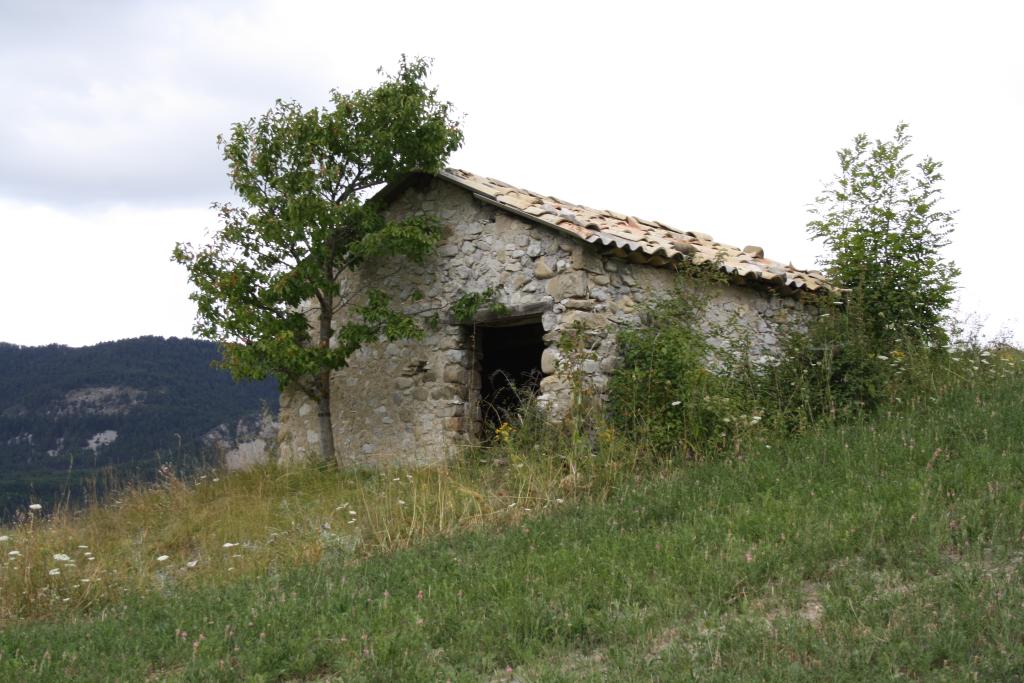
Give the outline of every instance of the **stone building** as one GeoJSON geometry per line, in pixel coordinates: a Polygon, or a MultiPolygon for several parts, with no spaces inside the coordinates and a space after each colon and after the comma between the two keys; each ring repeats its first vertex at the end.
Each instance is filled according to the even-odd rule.
{"type": "MultiPolygon", "coordinates": [[[[371,286],[388,292],[395,302],[410,301],[416,290],[424,295],[405,309],[420,318],[427,332],[423,339],[376,344],[360,349],[332,379],[332,411],[337,451],[354,464],[425,464],[445,458],[456,447],[479,438],[487,427],[488,415],[512,406],[507,381],[534,387],[540,403],[556,415],[569,398],[569,386],[562,374],[556,343],[564,331],[583,324],[594,353],[581,370],[599,393],[616,367],[616,330],[640,322],[639,307],[673,291],[676,263],[711,263],[728,277],[713,287],[707,317],[734,320],[751,333],[753,356],[773,353],[781,327],[801,321],[807,297],[830,288],[821,274],[766,259],[760,247],[727,247],[703,233],[678,231],[663,224],[605,210],[594,210],[451,168],[435,176],[417,175],[386,188],[380,196],[394,217],[420,212],[436,215],[444,224],[444,240],[435,253],[419,266],[400,259],[367,267],[340,284],[344,293],[371,286]],[[450,317],[450,305],[468,293],[493,290],[505,310],[500,315],[483,308],[471,323],[463,323],[450,317]]],[[[280,458],[293,461],[319,449],[316,405],[302,393],[285,390],[281,398],[280,458]]]]}

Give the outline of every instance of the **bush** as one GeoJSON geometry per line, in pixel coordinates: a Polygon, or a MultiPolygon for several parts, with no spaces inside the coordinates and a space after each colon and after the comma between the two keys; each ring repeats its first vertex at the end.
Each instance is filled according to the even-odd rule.
{"type": "Polygon", "coordinates": [[[705,274],[684,272],[680,276],[673,296],[659,302],[645,311],[645,326],[623,330],[618,337],[622,363],[609,384],[610,421],[634,439],[649,446],[651,452],[666,456],[700,457],[726,451],[735,444],[738,433],[759,421],[761,416],[753,409],[753,397],[740,380],[747,365],[737,342],[736,329],[729,324],[712,326],[704,315],[710,282],[705,274]],[[725,340],[725,346],[712,345],[710,338],[725,340]]]}
{"type": "Polygon", "coordinates": [[[820,419],[851,415],[875,408],[888,392],[897,368],[892,362],[905,357],[909,347],[884,348],[866,327],[863,310],[855,303],[843,308],[834,305],[831,310],[825,309],[806,331],[794,331],[783,337],[781,353],[776,361],[767,365],[756,379],[765,409],[771,419],[788,429],[799,429],[820,419]]]}
{"type": "Polygon", "coordinates": [[[864,134],[856,136],[852,147],[839,150],[840,172],[817,199],[808,228],[813,237],[822,240],[831,252],[823,259],[829,278],[840,287],[849,288],[848,299],[858,307],[852,320],[858,327],[857,334],[866,333],[887,346],[897,339],[915,338],[920,343],[944,344],[947,340],[947,312],[951,304],[959,269],[941,255],[954,226],[955,211],[942,209],[942,163],[926,157],[911,168],[910,139],[906,124],[899,124],[892,141],[876,140],[872,144],[864,134]]]}

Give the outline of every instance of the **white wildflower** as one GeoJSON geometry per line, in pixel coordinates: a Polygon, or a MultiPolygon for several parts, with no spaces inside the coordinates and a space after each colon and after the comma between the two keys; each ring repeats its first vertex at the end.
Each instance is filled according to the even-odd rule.
{"type": "Polygon", "coordinates": [[[680,405],[682,402],[680,400],[676,400],[676,401],[671,402],[671,406],[674,407],[680,405]]]}
{"type": "Polygon", "coordinates": [[[71,557],[63,553],[58,553],[53,555],[54,560],[63,562],[67,562],[71,561],[71,557]]]}
{"type": "Polygon", "coordinates": [[[10,537],[7,535],[0,535],[0,542],[5,542],[10,540],[10,537]]]}
{"type": "Polygon", "coordinates": [[[888,356],[879,354],[879,355],[876,356],[877,359],[882,360],[888,360],[888,356]]]}
{"type": "Polygon", "coordinates": [[[348,513],[350,516],[354,516],[357,514],[356,511],[352,510],[349,510],[348,513]]]}
{"type": "Polygon", "coordinates": [[[224,548],[230,548],[235,547],[239,545],[238,543],[226,542],[221,546],[224,548]]]}
{"type": "Polygon", "coordinates": [[[54,568],[49,570],[48,574],[52,576],[60,575],[61,572],[59,568],[54,568]]]}
{"type": "Polygon", "coordinates": [[[406,503],[404,500],[399,499],[397,502],[398,502],[398,504],[403,506],[407,504],[406,503]]]}
{"type": "Polygon", "coordinates": [[[169,555],[161,555],[156,558],[157,563],[158,562],[163,562],[169,559],[169,555]]]}
{"type": "Polygon", "coordinates": [[[8,552],[8,556],[12,557],[16,557],[21,555],[21,552],[17,550],[13,550],[8,552]]]}
{"type": "Polygon", "coordinates": [[[37,503],[33,503],[28,506],[29,510],[37,511],[42,509],[42,505],[37,503]]]}
{"type": "MultiPolygon", "coordinates": [[[[78,545],[77,548],[80,549],[88,549],[89,546],[85,545],[78,545]]],[[[92,554],[90,553],[85,553],[88,554],[92,554]]]]}
{"type": "Polygon", "coordinates": [[[187,562],[185,566],[190,569],[196,567],[198,563],[198,562],[197,558],[196,560],[191,560],[187,562]]]}

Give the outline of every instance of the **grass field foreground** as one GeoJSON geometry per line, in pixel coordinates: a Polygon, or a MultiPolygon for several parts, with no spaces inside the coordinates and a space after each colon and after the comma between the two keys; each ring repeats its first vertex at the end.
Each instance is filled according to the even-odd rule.
{"type": "MultiPolygon", "coordinates": [[[[327,478],[310,471],[240,474],[190,488],[174,482],[116,506],[53,522],[26,521],[3,542],[50,567],[48,554],[93,530],[96,547],[123,524],[102,515],[141,515],[132,505],[163,510],[137,517],[137,532],[106,551],[119,560],[139,555],[139,570],[95,602],[51,600],[43,611],[8,593],[21,559],[7,562],[2,586],[8,610],[0,637],[0,677],[12,680],[487,680],[874,679],[899,677],[943,680],[1024,678],[1024,384],[1018,361],[979,357],[974,365],[937,382],[932,392],[858,424],[823,425],[791,438],[754,433],[735,458],[648,468],[640,478],[616,456],[581,458],[568,480],[565,460],[541,457],[462,471],[477,478],[439,484],[452,498],[427,493],[447,476],[440,470],[327,478]],[[187,572],[198,546],[201,560],[221,550],[206,574],[187,572]],[[382,505],[332,498],[374,490],[382,505]],[[264,547],[238,534],[268,530],[264,547]],[[434,521],[417,525],[406,512],[415,508],[434,521]],[[161,539],[197,538],[187,551],[161,539]],[[227,492],[243,490],[252,498],[230,501],[227,492]]],[[[97,564],[76,556],[55,578],[68,581],[74,569],[97,564]]]]}

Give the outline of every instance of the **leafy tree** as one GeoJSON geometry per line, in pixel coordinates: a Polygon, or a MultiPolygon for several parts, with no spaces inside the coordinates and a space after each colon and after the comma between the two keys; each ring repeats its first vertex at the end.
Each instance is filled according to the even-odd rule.
{"type": "Polygon", "coordinates": [[[824,261],[829,277],[840,286],[850,289],[849,306],[859,308],[868,338],[889,349],[899,340],[941,344],[948,339],[943,326],[960,269],[939,254],[953,229],[955,212],[941,209],[941,163],[928,157],[910,168],[911,155],[907,151],[911,141],[906,124],[900,123],[891,141],[875,140],[872,144],[864,133],[855,137],[852,148],[839,150],[840,172],[817,199],[816,217],[806,226],[813,237],[823,240],[832,253],[824,261]]]}
{"type": "Polygon", "coordinates": [[[401,255],[417,261],[425,258],[439,238],[440,224],[433,218],[418,216],[390,222],[366,197],[368,191],[413,171],[436,173],[464,139],[449,102],[438,100],[436,91],[425,84],[430,62],[402,58],[398,72],[374,88],[345,94],[332,90],[330,107],[303,110],[298,103],[279,101],[264,115],[234,125],[228,138],[218,138],[240,205],[216,204],[222,224],[209,245],[197,248],[179,242],[172,257],[187,268],[198,310],[194,332],[222,344],[224,365],[237,378],[276,377],[282,385],[299,389],[318,403],[321,457],[335,459],[331,412],[331,371],[345,366],[356,349],[383,336],[389,339],[416,337],[420,330],[411,319],[391,308],[386,293],[371,289],[341,292],[338,278],[381,255],[401,255]]]}

